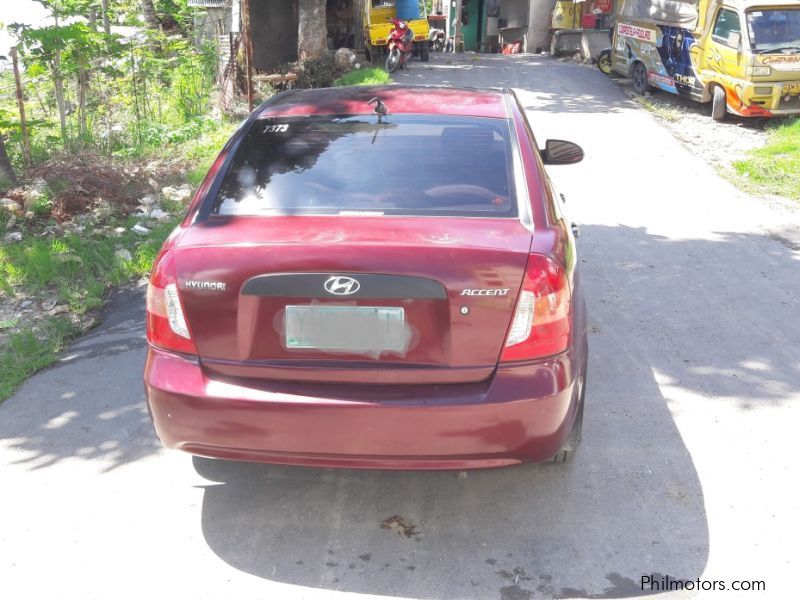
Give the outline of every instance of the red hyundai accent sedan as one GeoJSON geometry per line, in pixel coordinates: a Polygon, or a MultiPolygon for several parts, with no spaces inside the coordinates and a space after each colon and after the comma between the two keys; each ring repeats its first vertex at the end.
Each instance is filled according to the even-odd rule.
{"type": "Polygon", "coordinates": [[[148,353],[144,375],[147,398],[156,431],[164,445],[204,456],[310,466],[395,469],[466,469],[568,459],[580,440],[588,353],[585,315],[572,228],[543,165],[578,162],[584,153],[573,143],[551,140],[540,150],[516,96],[511,91],[394,86],[291,91],[274,97],[256,110],[227,143],[191,202],[186,217],[167,240],[155,262],[147,294],[148,353]]]}

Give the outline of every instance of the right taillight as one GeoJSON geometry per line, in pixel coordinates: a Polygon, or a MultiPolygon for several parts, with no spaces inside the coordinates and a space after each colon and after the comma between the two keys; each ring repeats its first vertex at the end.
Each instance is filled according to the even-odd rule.
{"type": "Polygon", "coordinates": [[[532,254],[529,258],[512,321],[500,359],[503,362],[527,360],[554,355],[566,350],[569,344],[571,315],[570,310],[571,294],[565,272],[552,260],[542,255],[532,254]]]}
{"type": "Polygon", "coordinates": [[[147,336],[148,342],[161,348],[183,353],[196,355],[197,351],[189,330],[181,302],[171,258],[167,252],[157,262],[148,285],[146,306],[147,312],[147,336]]]}

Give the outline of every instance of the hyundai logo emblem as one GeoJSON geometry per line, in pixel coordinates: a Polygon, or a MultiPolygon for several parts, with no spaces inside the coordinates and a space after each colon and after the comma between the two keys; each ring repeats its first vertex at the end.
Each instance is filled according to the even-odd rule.
{"type": "Polygon", "coordinates": [[[325,290],[334,295],[351,295],[357,292],[360,288],[360,283],[354,278],[343,276],[331,276],[325,281],[324,286],[325,290]]]}

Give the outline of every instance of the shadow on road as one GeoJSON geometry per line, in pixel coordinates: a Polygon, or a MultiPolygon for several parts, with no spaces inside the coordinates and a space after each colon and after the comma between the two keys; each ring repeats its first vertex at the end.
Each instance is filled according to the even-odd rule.
{"type": "Polygon", "coordinates": [[[544,56],[534,55],[503,56],[481,55],[456,55],[436,54],[430,63],[412,62],[408,70],[394,73],[394,81],[398,83],[464,86],[475,86],[477,80],[482,86],[518,88],[525,89],[536,98],[536,111],[542,112],[571,113],[612,113],[624,108],[636,107],[635,103],[619,93],[614,83],[598,70],[544,56]],[[582,89],[593,89],[592,93],[575,93],[582,89]]]}
{"type": "Polygon", "coordinates": [[[32,469],[43,469],[66,459],[79,458],[104,462],[103,470],[109,470],[142,458],[159,450],[144,400],[142,379],[146,342],[144,338],[144,290],[138,289],[117,293],[105,311],[102,325],[72,345],[57,363],[31,379],[13,396],[0,405],[0,440],[10,442],[25,457],[13,459],[15,464],[26,464],[32,469]]]}
{"type": "Polygon", "coordinates": [[[584,277],[589,297],[592,328],[590,370],[584,443],[574,464],[529,466],[469,473],[465,480],[448,473],[358,472],[279,467],[194,458],[197,473],[214,482],[205,489],[201,529],[210,548],[235,568],[271,580],[326,589],[419,598],[499,598],[505,600],[541,597],[618,598],[641,595],[640,577],[652,573],[693,581],[702,575],[708,556],[708,529],[703,492],[693,461],[676,426],[669,406],[678,390],[704,403],[729,402],[741,410],[780,401],[800,386],[800,374],[791,350],[800,346],[797,326],[779,328],[797,312],[800,263],[778,243],[760,235],[718,234],[717,240],[672,240],[636,228],[583,225],[584,277]],[[398,514],[418,527],[419,537],[406,538],[381,527],[382,521],[398,514]],[[708,286],[708,269],[728,269],[730,285],[708,286]],[[760,261],[768,269],[759,280],[744,280],[748,261],[760,261]]]}

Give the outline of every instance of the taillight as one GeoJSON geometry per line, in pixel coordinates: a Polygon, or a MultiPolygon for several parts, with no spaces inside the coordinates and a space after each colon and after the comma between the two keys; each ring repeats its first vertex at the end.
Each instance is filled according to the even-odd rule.
{"type": "Polygon", "coordinates": [[[500,360],[504,362],[526,360],[554,355],[567,349],[570,337],[570,306],[571,296],[568,282],[564,271],[554,262],[545,256],[533,254],[529,258],[512,322],[500,360]]]}
{"type": "Polygon", "coordinates": [[[177,280],[171,258],[168,254],[158,261],[152,275],[147,291],[146,309],[147,313],[147,338],[150,343],[161,348],[188,354],[198,354],[186,321],[177,286],[177,280]]]}

